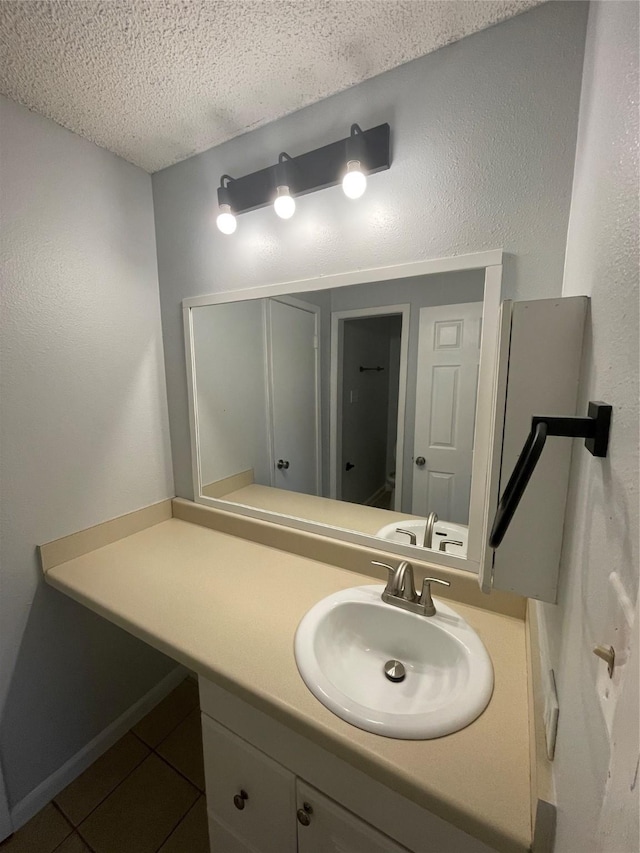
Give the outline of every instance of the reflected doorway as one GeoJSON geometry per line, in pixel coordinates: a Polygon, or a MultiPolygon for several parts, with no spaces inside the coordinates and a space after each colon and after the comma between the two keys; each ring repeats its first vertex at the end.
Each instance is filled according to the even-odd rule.
{"type": "Polygon", "coordinates": [[[408,306],[387,306],[378,308],[332,313],[332,322],[337,332],[333,337],[337,344],[332,370],[335,374],[333,409],[336,413],[335,426],[336,447],[334,479],[336,486],[335,498],[349,502],[399,511],[402,495],[402,464],[396,465],[396,459],[402,460],[404,427],[404,410],[406,393],[408,306]]]}

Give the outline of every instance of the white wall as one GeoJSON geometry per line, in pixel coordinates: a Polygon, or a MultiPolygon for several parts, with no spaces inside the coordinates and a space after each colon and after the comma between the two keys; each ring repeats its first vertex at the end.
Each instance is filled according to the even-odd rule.
{"type": "Polygon", "coordinates": [[[194,308],[192,312],[198,401],[198,421],[202,484],[206,485],[249,469],[254,469],[255,482],[270,485],[270,474],[267,422],[267,401],[265,380],[266,356],[264,334],[263,299],[194,308]]]}
{"type": "Polygon", "coordinates": [[[571,186],[587,7],[581,2],[552,2],[539,7],[155,174],[153,184],[165,351],[176,489],[179,496],[192,496],[186,381],[180,302],[185,297],[350,270],[501,247],[509,254],[504,278],[511,294],[526,299],[560,294],[571,186]],[[294,219],[281,221],[267,208],[241,216],[234,236],[221,235],[215,227],[216,190],[221,174],[243,175],[276,162],[280,150],[296,155],[346,136],[353,121],[366,128],[388,120],[392,129],[392,169],[371,177],[366,194],[357,203],[345,198],[339,186],[299,198],[294,219]]]}
{"type": "Polygon", "coordinates": [[[0,231],[2,235],[2,465],[0,641],[0,750],[10,803],[16,804],[150,689],[176,664],[43,583],[35,546],[173,495],[160,323],[150,177],[141,170],[3,97],[0,101],[0,231]]]}
{"type": "Polygon", "coordinates": [[[584,411],[588,400],[602,400],[614,405],[609,455],[605,460],[592,457],[580,442],[575,441],[562,565],[559,604],[543,608],[557,681],[560,709],[558,737],[554,771],[559,811],[556,853],[628,853],[638,850],[638,668],[640,664],[637,624],[633,643],[609,612],[609,573],[616,572],[631,601],[637,605],[639,576],[638,465],[639,352],[638,347],[638,4],[612,1],[592,4],[589,20],[563,295],[589,294],[591,298],[591,317],[584,354],[581,405],[584,411]],[[608,731],[597,695],[599,675],[613,692],[609,702],[619,699],[611,735],[608,731]],[[604,674],[605,665],[592,654],[592,647],[599,643],[615,646],[619,665],[612,684],[604,674]]]}

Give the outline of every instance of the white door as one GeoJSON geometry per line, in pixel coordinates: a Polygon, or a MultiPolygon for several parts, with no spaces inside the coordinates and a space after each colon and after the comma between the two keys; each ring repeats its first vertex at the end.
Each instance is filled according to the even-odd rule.
{"type": "Polygon", "coordinates": [[[423,516],[434,510],[442,520],[468,524],[474,433],[483,302],[420,309],[416,396],[412,513],[423,516]]]}
{"type": "Polygon", "coordinates": [[[275,487],[313,495],[320,494],[319,407],[318,350],[318,307],[309,305],[303,308],[304,303],[292,304],[293,300],[285,302],[270,298],[267,302],[269,342],[269,381],[274,474],[272,482],[275,487]]]}

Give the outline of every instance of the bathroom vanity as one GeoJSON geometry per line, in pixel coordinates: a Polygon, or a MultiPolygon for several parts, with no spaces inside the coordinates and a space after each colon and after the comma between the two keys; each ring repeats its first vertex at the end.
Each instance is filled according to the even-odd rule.
{"type": "MultiPolygon", "coordinates": [[[[299,621],[316,602],[339,590],[381,581],[384,575],[369,564],[383,554],[222,512],[178,499],[42,547],[41,556],[47,582],[187,666],[199,675],[211,836],[226,853],[346,850],[479,853],[493,850],[514,853],[528,851],[532,840],[529,717],[523,600],[503,593],[482,596],[472,575],[448,570],[450,602],[482,638],[493,663],[496,684],[487,709],[471,725],[445,737],[419,741],[384,738],[351,726],[327,710],[307,689],[296,667],[292,644],[299,621]]],[[[429,566],[416,563],[417,583],[429,566]]]]}
{"type": "Polygon", "coordinates": [[[200,694],[211,851],[229,853],[341,853],[406,853],[410,851],[429,853],[489,853],[494,849],[423,808],[341,759],[207,680],[200,678],[200,694]]]}
{"type": "MultiPolygon", "coordinates": [[[[544,745],[532,682],[538,655],[532,644],[525,597],[555,602],[571,450],[575,413],[587,299],[582,297],[501,304],[501,251],[393,267],[386,271],[373,270],[188,300],[184,308],[195,502],[176,499],[40,548],[47,582],[190,668],[199,676],[212,853],[376,853],[520,853],[551,850],[555,813],[548,790],[541,792],[544,745]],[[328,596],[388,578],[382,563],[397,565],[402,558],[412,561],[417,589],[428,575],[451,585],[435,593],[454,604],[442,617],[461,621],[477,634],[494,682],[460,730],[444,725],[432,739],[402,740],[352,726],[296,663],[294,636],[306,613],[328,596]],[[320,374],[318,315],[330,295],[333,336],[329,345],[333,358],[339,350],[339,319],[351,316],[348,299],[365,299],[351,284],[370,285],[365,294],[385,312],[420,315],[421,353],[430,339],[442,360],[429,380],[441,407],[415,418],[417,443],[420,423],[430,421],[431,460],[403,448],[411,429],[401,413],[407,403],[399,389],[395,456],[398,462],[393,512],[337,500],[342,467],[336,428],[341,403],[361,398],[338,393],[333,371],[330,415],[329,468],[322,475],[319,433],[323,419],[308,390],[320,374]],[[278,417],[268,399],[281,380],[263,366],[278,360],[272,348],[281,307],[306,313],[309,379],[299,390],[311,399],[309,411],[294,411],[279,425],[315,424],[316,447],[306,488],[283,488],[296,465],[279,454],[272,432],[278,417]],[[500,549],[490,546],[491,523],[511,469],[529,456],[518,452],[533,422],[544,421],[540,462],[500,549]],[[456,270],[481,276],[482,322],[476,300],[468,337],[463,315],[471,303],[462,299],[427,322],[435,285],[421,280],[456,270]],[[413,496],[441,497],[448,521],[464,526],[436,531],[431,503],[424,528],[400,500],[402,474],[416,467],[413,496]],[[449,473],[438,468],[447,433],[453,450],[459,432],[454,414],[465,411],[467,451],[453,454],[449,473]],[[237,341],[240,377],[211,369],[222,362],[210,349],[221,341],[230,348],[237,341]],[[393,294],[402,286],[412,305],[387,305],[390,284],[393,294]],[[229,333],[229,317],[256,328],[243,336],[229,333]],[[236,402],[243,395],[263,407],[252,415],[236,402]],[[544,452],[548,421],[563,422],[544,452]],[[461,398],[465,357],[474,380],[461,398]],[[329,495],[321,493],[319,483],[329,475],[329,495]],[[262,425],[264,435],[239,433],[262,425]],[[264,319],[265,348],[257,331],[264,319]],[[246,457],[263,443],[262,456],[246,457]],[[251,479],[263,467],[263,484],[251,479]],[[438,533],[448,541],[435,548],[438,533]]],[[[432,669],[446,682],[453,669],[444,651],[432,669]]],[[[354,620],[345,619],[336,629],[346,651],[354,620]]],[[[360,363],[362,375],[380,375],[386,367],[360,363]]],[[[390,643],[383,660],[395,666],[400,656],[390,643]]],[[[552,753],[553,725],[549,726],[547,751],[552,753]]],[[[395,624],[390,636],[409,632],[395,624]]]]}

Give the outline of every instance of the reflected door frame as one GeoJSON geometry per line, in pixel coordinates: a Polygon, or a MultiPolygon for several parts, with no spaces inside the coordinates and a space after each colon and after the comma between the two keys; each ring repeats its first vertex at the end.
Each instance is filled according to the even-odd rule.
{"type": "Polygon", "coordinates": [[[410,305],[406,303],[391,305],[331,312],[330,403],[330,472],[329,497],[335,499],[342,494],[341,482],[342,432],[339,428],[342,418],[342,356],[344,336],[344,321],[348,319],[359,319],[389,316],[400,316],[402,321],[401,333],[398,400],[398,413],[396,427],[396,482],[394,498],[394,510],[401,513],[405,428],[405,419],[409,338],[410,305]]]}
{"type": "Polygon", "coordinates": [[[2,767],[0,765],[0,842],[9,836],[14,830],[6,792],[6,788],[4,778],[2,767]]]}

